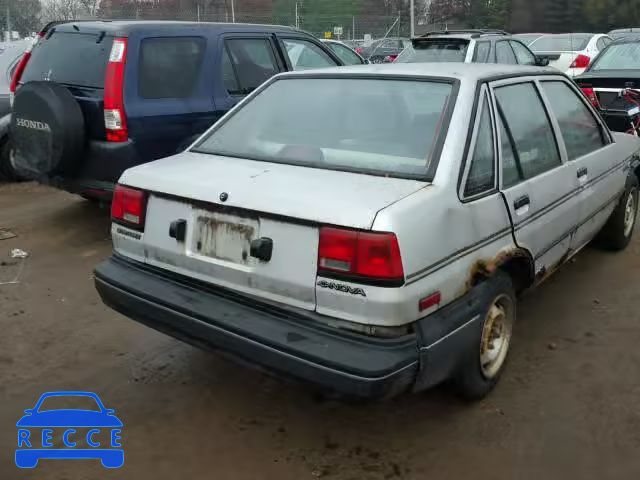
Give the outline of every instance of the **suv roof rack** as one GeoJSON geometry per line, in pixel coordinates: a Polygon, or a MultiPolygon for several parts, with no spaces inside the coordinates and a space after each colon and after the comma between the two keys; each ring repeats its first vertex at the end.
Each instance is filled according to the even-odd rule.
{"type": "Polygon", "coordinates": [[[428,32],[416,38],[423,38],[435,35],[462,34],[471,34],[475,38],[484,35],[502,35],[507,36],[511,34],[503,30],[495,29],[457,29],[453,30],[448,30],[434,31],[428,32]]]}

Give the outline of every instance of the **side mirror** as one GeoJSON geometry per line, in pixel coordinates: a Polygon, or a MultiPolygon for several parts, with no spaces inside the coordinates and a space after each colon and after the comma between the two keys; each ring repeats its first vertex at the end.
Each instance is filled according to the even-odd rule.
{"type": "Polygon", "coordinates": [[[549,58],[544,56],[536,56],[536,66],[545,67],[549,65],[549,58]]]}
{"type": "Polygon", "coordinates": [[[26,409],[25,408],[24,413],[28,414],[32,414],[33,413],[33,409],[26,409]]]}
{"type": "Polygon", "coordinates": [[[115,411],[114,409],[105,409],[105,413],[108,415],[110,415],[116,412],[115,411]]]}

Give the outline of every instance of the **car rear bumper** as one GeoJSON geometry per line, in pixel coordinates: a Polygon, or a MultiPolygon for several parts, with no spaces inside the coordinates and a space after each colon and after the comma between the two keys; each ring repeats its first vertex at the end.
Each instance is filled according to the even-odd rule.
{"type": "Polygon", "coordinates": [[[197,346],[222,351],[247,363],[317,384],[326,389],[352,396],[371,398],[388,397],[409,390],[420,390],[434,385],[452,376],[470,348],[474,345],[479,316],[470,311],[479,304],[469,300],[468,296],[417,322],[414,334],[388,339],[357,334],[324,325],[319,314],[274,304],[172,274],[165,271],[114,255],[95,268],[95,285],[104,303],[120,313],[157,330],[197,346]]]}

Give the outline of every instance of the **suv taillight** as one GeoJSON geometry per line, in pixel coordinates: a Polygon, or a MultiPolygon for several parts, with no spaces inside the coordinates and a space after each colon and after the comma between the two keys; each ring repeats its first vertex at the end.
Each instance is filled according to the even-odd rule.
{"type": "Polygon", "coordinates": [[[13,72],[10,84],[10,94],[15,94],[20,80],[22,76],[28,62],[31,57],[31,54],[34,44],[31,44],[25,51],[20,59],[13,72]]]}
{"type": "Polygon", "coordinates": [[[326,274],[333,277],[342,277],[356,281],[380,280],[400,284],[404,283],[404,275],[399,246],[395,234],[384,232],[368,232],[330,227],[321,227],[319,236],[318,275],[326,274]]]}
{"type": "Polygon", "coordinates": [[[147,198],[147,192],[117,184],[114,191],[111,208],[111,213],[112,221],[123,224],[128,227],[140,230],[144,229],[147,198]]]}
{"type": "Polygon", "coordinates": [[[123,142],[128,140],[128,134],[124,104],[124,74],[126,61],[127,47],[127,38],[116,38],[113,42],[106,71],[104,87],[104,117],[107,141],[116,142],[123,142]]]}
{"type": "Polygon", "coordinates": [[[591,59],[588,55],[579,54],[570,66],[570,68],[586,68],[589,66],[591,59]]]}

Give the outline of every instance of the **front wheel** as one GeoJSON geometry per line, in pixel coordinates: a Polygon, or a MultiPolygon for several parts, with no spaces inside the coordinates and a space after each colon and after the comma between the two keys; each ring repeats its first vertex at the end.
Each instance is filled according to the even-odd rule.
{"type": "Polygon", "coordinates": [[[616,207],[609,219],[598,235],[597,242],[603,247],[610,250],[624,250],[628,245],[632,237],[637,217],[638,203],[639,194],[638,187],[638,178],[632,173],[628,178],[625,190],[616,207]]]}
{"type": "Polygon", "coordinates": [[[469,399],[480,399],[487,395],[496,385],[504,369],[511,343],[516,314],[516,297],[511,278],[505,272],[499,271],[481,285],[485,291],[483,295],[486,299],[482,315],[482,321],[477,329],[476,342],[470,352],[467,352],[466,359],[454,381],[454,385],[462,397],[469,399]]]}

